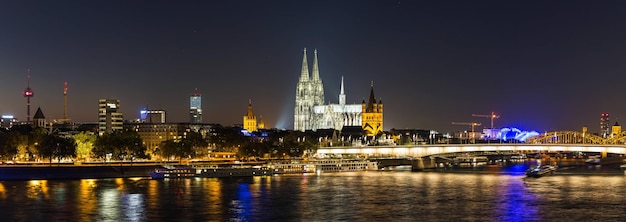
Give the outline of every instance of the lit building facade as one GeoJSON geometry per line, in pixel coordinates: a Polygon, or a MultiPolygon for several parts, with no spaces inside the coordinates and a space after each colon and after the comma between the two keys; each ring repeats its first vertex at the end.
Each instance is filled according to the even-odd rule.
{"type": "Polygon", "coordinates": [[[376,101],[374,94],[373,82],[371,88],[369,99],[367,105],[363,99],[362,106],[362,126],[367,136],[372,136],[380,134],[383,132],[383,107],[382,100],[376,101]]]}
{"type": "Polygon", "coordinates": [[[196,88],[194,95],[193,93],[190,97],[190,123],[195,124],[197,124],[202,123],[202,119],[201,94],[197,92],[196,88]]]}
{"type": "Polygon", "coordinates": [[[344,84],[342,76],[341,87],[339,97],[339,104],[333,104],[314,106],[313,110],[316,122],[315,123],[316,129],[332,129],[341,130],[345,126],[361,126],[362,122],[362,108],[360,104],[346,104],[346,96],[344,92],[344,84]]]}
{"type": "Polygon", "coordinates": [[[610,134],[610,130],[609,121],[610,121],[608,113],[603,113],[601,114],[600,123],[600,134],[603,138],[607,138],[610,134]]]}
{"type": "Polygon", "coordinates": [[[619,122],[615,122],[615,123],[611,128],[611,137],[613,137],[618,136],[621,132],[621,126],[617,123],[619,122]]]}
{"type": "Polygon", "coordinates": [[[17,119],[12,115],[2,115],[0,121],[0,126],[3,128],[9,129],[10,128],[15,124],[17,123],[17,119]]]}
{"type": "Polygon", "coordinates": [[[102,135],[106,133],[111,133],[114,131],[123,129],[123,115],[120,111],[120,101],[115,99],[99,99],[99,109],[98,126],[99,135],[102,135]]]}
{"type": "Polygon", "coordinates": [[[307,59],[306,49],[305,47],[303,57],[301,73],[296,89],[296,93],[294,115],[294,130],[298,131],[315,130],[315,119],[313,107],[317,105],[323,105],[324,99],[323,83],[319,75],[319,71],[317,59],[317,52],[315,49],[314,53],[313,76],[309,76],[309,71],[307,59]]]}
{"type": "Polygon", "coordinates": [[[165,123],[166,121],[166,114],[165,110],[150,110],[144,109],[140,111],[140,122],[155,123],[165,123]]]}
{"type": "Polygon", "coordinates": [[[158,159],[160,157],[158,150],[162,142],[169,140],[179,141],[185,137],[188,132],[197,132],[201,134],[203,138],[208,137],[213,130],[214,126],[215,125],[207,124],[172,123],[131,123],[124,126],[128,129],[136,131],[142,140],[143,144],[146,148],[147,154],[158,159]]]}
{"type": "Polygon", "coordinates": [[[257,120],[256,116],[254,116],[252,107],[251,100],[250,100],[247,113],[244,117],[243,115],[243,128],[249,132],[256,132],[257,130],[257,120]]]}
{"type": "Polygon", "coordinates": [[[339,104],[334,104],[324,105],[324,89],[322,81],[320,77],[317,53],[317,50],[314,51],[314,58],[313,62],[312,75],[309,75],[309,70],[308,66],[306,48],[304,51],[301,73],[299,80],[296,87],[296,93],[294,113],[294,130],[301,131],[323,129],[335,129],[340,130],[345,126],[360,126],[362,121],[361,114],[362,111],[360,105],[347,105],[344,90],[343,79],[342,77],[341,91],[339,98],[339,104]]]}

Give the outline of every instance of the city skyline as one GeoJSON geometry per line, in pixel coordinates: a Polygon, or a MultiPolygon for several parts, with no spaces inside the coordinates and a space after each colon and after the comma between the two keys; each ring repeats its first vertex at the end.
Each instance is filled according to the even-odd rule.
{"type": "Polygon", "coordinates": [[[202,97],[203,123],[240,124],[250,99],[255,102],[255,114],[262,115],[267,127],[293,129],[293,106],[302,58],[302,49],[318,49],[320,74],[324,82],[325,103],[337,103],[342,75],[345,83],[346,104],[358,104],[369,95],[370,81],[374,82],[377,97],[385,102],[384,130],[410,128],[432,129],[444,132],[470,130],[465,126],[450,125],[451,122],[479,122],[488,127],[489,119],[471,116],[494,112],[501,116],[493,123],[497,127],[518,127],[527,131],[580,130],[586,124],[591,132],[600,132],[600,113],[610,113],[612,124],[626,117],[626,105],[621,103],[621,83],[625,82],[626,32],[621,29],[626,23],[625,2],[466,2],[334,1],[210,2],[169,4],[165,2],[92,2],[63,4],[45,1],[9,2],[0,9],[0,77],[4,80],[0,85],[0,114],[11,114],[20,120],[26,120],[26,98],[22,95],[27,86],[27,69],[31,70],[30,86],[34,95],[31,99],[31,109],[41,108],[48,119],[64,119],[63,99],[64,83],[67,82],[67,118],[79,122],[98,122],[98,99],[119,99],[125,119],[137,119],[142,108],[166,110],[168,122],[189,122],[189,96],[197,88],[202,97]]]}

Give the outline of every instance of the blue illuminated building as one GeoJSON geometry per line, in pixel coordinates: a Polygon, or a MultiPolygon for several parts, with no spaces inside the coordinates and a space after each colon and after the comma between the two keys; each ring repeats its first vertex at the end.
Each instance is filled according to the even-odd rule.
{"type": "Polygon", "coordinates": [[[195,93],[190,96],[190,123],[202,123],[202,117],[201,98],[201,94],[197,92],[197,89],[195,89],[195,93]]]}

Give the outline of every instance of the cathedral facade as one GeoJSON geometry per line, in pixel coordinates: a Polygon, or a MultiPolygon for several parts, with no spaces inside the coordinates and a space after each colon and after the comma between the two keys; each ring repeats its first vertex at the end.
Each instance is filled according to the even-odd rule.
{"type": "Polygon", "coordinates": [[[301,74],[296,89],[296,96],[294,114],[294,130],[301,131],[323,129],[333,129],[340,130],[345,126],[362,126],[362,105],[356,104],[352,105],[346,104],[346,96],[344,92],[343,76],[342,78],[339,99],[339,104],[332,104],[324,105],[324,90],[322,81],[319,75],[319,69],[317,56],[317,52],[315,49],[313,63],[312,76],[310,76],[308,67],[306,49],[304,49],[304,53],[301,74]]]}

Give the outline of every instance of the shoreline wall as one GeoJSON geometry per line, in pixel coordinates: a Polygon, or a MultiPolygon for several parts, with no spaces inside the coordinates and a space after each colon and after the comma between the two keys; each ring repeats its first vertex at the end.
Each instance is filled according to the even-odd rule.
{"type": "Polygon", "coordinates": [[[149,172],[160,165],[156,164],[154,165],[142,165],[138,166],[126,165],[112,165],[90,166],[6,166],[0,167],[0,180],[38,180],[61,179],[88,179],[111,178],[145,177],[150,177],[149,172]]]}

